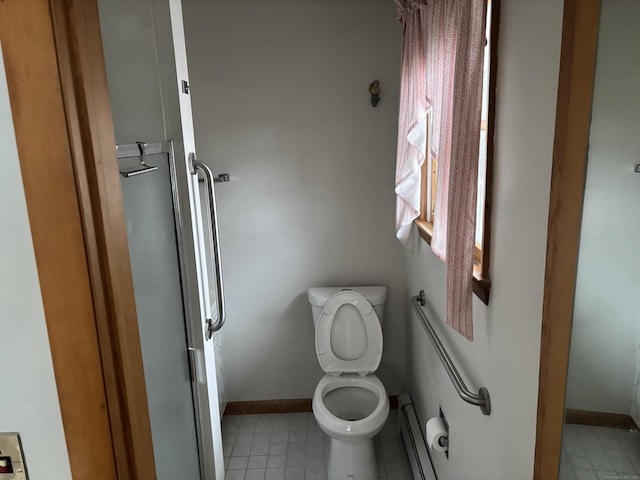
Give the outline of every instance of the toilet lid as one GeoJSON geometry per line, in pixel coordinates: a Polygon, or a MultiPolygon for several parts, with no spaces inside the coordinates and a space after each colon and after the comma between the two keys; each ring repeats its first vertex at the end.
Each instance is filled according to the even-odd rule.
{"type": "Polygon", "coordinates": [[[319,317],[316,329],[316,351],[321,368],[328,373],[359,373],[368,374],[377,370],[382,356],[383,342],[381,324],[371,304],[361,295],[353,291],[340,291],[330,298],[324,307],[319,317]],[[349,355],[340,355],[337,342],[344,346],[346,337],[334,327],[345,327],[345,324],[333,326],[337,312],[342,308],[347,308],[348,304],[354,307],[360,315],[352,315],[349,321],[353,322],[354,320],[358,322],[356,332],[360,332],[356,341],[363,344],[362,352],[358,353],[356,359],[349,355]]]}

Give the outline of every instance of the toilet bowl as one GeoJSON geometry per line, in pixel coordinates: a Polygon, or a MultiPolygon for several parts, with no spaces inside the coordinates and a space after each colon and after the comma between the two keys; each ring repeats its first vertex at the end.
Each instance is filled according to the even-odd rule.
{"type": "Polygon", "coordinates": [[[388,397],[383,384],[373,373],[378,368],[382,353],[382,339],[381,320],[387,287],[351,287],[350,289],[326,288],[309,289],[309,298],[314,310],[314,320],[316,335],[316,351],[321,367],[326,373],[315,389],[312,404],[314,415],[321,430],[330,437],[330,448],[328,462],[328,480],[377,479],[378,475],[373,438],[383,428],[390,410],[388,397]]]}
{"type": "Polygon", "coordinates": [[[325,375],[316,387],[312,403],[315,416],[322,430],[331,438],[336,438],[342,442],[349,444],[357,443],[363,438],[375,436],[383,427],[389,413],[389,400],[382,382],[374,375],[361,376],[356,374],[347,374],[339,376],[325,375]]]}

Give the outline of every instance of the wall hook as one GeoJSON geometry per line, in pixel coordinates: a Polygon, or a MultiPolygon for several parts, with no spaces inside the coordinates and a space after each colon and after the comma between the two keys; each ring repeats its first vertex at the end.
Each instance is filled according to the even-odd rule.
{"type": "Polygon", "coordinates": [[[376,107],[380,100],[380,84],[378,80],[374,80],[369,86],[368,90],[371,96],[371,106],[376,107]]]}

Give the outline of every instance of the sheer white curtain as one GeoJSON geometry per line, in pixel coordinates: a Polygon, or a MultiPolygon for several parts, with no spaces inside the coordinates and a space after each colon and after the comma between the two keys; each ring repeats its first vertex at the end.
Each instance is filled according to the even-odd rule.
{"type": "Polygon", "coordinates": [[[425,160],[426,146],[426,115],[431,105],[427,104],[426,85],[426,54],[425,31],[420,9],[425,7],[424,3],[414,0],[395,0],[398,5],[399,20],[403,25],[402,64],[400,95],[399,118],[395,191],[397,196],[396,207],[396,235],[405,246],[410,247],[412,242],[412,221],[420,215],[421,188],[421,167],[425,160]]]}
{"type": "Polygon", "coordinates": [[[421,149],[414,144],[418,128],[427,133],[422,124],[427,109],[431,109],[432,123],[431,154],[438,164],[433,236],[431,246],[435,254],[446,263],[446,322],[468,339],[473,340],[472,297],[478,157],[481,120],[483,60],[485,38],[486,0],[396,0],[403,28],[402,82],[399,121],[398,152],[396,178],[398,201],[396,225],[398,238],[408,245],[406,232],[420,212],[420,166],[424,160],[424,142],[421,149]]]}

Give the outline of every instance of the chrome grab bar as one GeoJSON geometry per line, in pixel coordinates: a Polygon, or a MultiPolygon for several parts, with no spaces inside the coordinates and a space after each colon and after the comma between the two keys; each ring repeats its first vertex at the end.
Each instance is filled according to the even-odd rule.
{"type": "Polygon", "coordinates": [[[426,299],[424,290],[420,290],[419,294],[412,298],[412,304],[422,321],[422,324],[430,339],[459,396],[466,402],[479,407],[484,415],[490,415],[491,411],[491,404],[488,389],[484,387],[480,388],[478,394],[469,391],[462,378],[432,326],[428,318],[421,307],[425,306],[426,299]]]}
{"type": "Polygon", "coordinates": [[[192,175],[196,175],[200,172],[205,178],[205,182],[211,222],[211,232],[210,241],[214,256],[215,278],[216,282],[217,300],[218,317],[215,323],[211,318],[206,319],[207,329],[205,335],[206,340],[211,339],[214,332],[220,330],[224,324],[226,315],[222,276],[221,260],[219,238],[219,233],[217,223],[217,211],[214,190],[214,176],[208,165],[196,159],[195,153],[190,153],[188,158],[189,162],[189,168],[192,175]]]}

